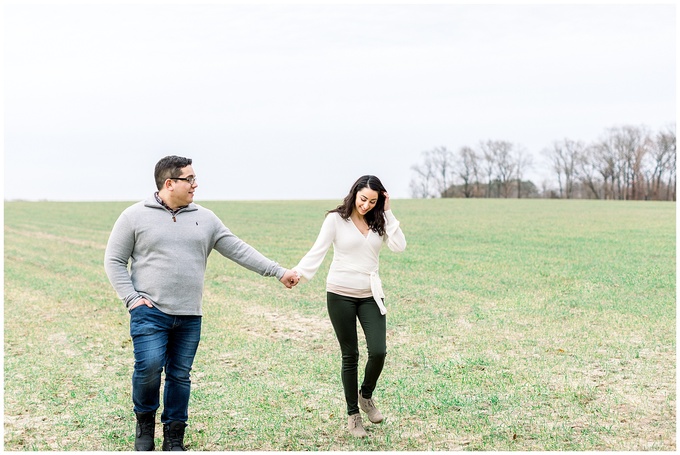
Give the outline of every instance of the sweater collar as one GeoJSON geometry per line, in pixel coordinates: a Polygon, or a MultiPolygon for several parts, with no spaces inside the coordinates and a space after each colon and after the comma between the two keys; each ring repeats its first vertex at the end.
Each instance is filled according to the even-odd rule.
{"type": "Polygon", "coordinates": [[[168,206],[161,198],[159,194],[160,193],[155,191],[154,196],[157,202],[161,205],[167,210],[174,214],[175,214],[184,209],[188,207],[188,205],[181,206],[176,209],[173,209],[168,206]]]}
{"type": "Polygon", "coordinates": [[[145,205],[149,207],[162,208],[168,211],[172,214],[176,214],[183,210],[188,211],[192,211],[197,210],[198,206],[193,202],[188,205],[180,207],[174,210],[173,210],[163,202],[156,191],[152,197],[145,201],[145,205]]]}

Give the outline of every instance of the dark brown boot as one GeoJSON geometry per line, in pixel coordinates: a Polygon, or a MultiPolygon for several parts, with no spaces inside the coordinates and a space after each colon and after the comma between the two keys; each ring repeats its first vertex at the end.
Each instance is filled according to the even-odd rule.
{"type": "Polygon", "coordinates": [[[186,425],[186,423],[179,421],[174,421],[163,425],[163,429],[164,437],[162,449],[164,451],[186,451],[186,449],[183,442],[186,425]]]}
{"type": "Polygon", "coordinates": [[[135,438],[135,446],[134,444],[135,451],[153,451],[155,448],[154,442],[155,422],[156,412],[148,412],[146,413],[135,413],[137,420],[135,438]]]}

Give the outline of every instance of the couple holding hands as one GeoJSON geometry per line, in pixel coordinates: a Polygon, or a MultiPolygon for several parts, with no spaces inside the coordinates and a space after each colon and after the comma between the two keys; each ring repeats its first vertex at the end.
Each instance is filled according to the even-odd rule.
{"type": "Polygon", "coordinates": [[[164,407],[161,419],[163,426],[163,450],[183,451],[191,382],[190,372],[200,339],[202,314],[201,307],[204,275],[208,256],[213,249],[240,265],[263,276],[275,276],[288,288],[313,279],[332,244],[335,253],[327,277],[327,308],[342,354],[341,376],[347,408],[349,433],[357,437],[367,437],[359,410],[364,411],[372,423],[380,423],[384,418],[373,402],[373,393],[383,368],[386,352],[386,311],[382,286],[378,273],[379,251],[384,243],[393,251],[404,251],[406,240],[391,210],[388,193],[378,178],[370,175],[362,176],[355,182],[341,205],[327,213],[314,245],[293,269],[284,269],[233,234],[213,212],[193,202],[197,181],[190,158],[167,156],[156,164],[155,179],[158,190],[153,196],[125,209],[114,225],[106,248],[105,269],[113,288],[129,310],[135,361],[132,379],[132,396],[136,418],[135,450],[154,450],[155,419],[160,399],[161,374],[165,368],[164,407]],[[363,383],[358,385],[358,340],[356,326],[357,318],[365,332],[368,354],[363,383]]]}

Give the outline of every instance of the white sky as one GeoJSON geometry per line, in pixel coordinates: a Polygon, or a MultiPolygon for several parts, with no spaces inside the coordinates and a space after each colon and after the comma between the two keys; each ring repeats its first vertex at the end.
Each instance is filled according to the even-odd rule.
{"type": "Polygon", "coordinates": [[[255,5],[220,4],[194,5],[151,2],[59,4],[4,4],[4,199],[140,200],[154,192],[153,169],[158,159],[171,153],[191,157],[199,180],[196,201],[252,199],[342,199],[355,179],[364,174],[377,174],[395,199],[409,197],[410,167],[421,160],[421,152],[443,145],[454,151],[490,139],[511,141],[535,155],[534,183],[550,176],[539,153],[559,139],[594,141],[609,127],[628,124],[660,129],[676,121],[676,5],[667,3],[659,5],[572,5],[359,4],[255,5]]]}

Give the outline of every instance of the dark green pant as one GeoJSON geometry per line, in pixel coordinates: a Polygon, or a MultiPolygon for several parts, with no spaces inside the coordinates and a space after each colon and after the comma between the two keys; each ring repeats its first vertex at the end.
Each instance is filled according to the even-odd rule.
{"type": "Polygon", "coordinates": [[[348,415],[359,413],[358,400],[358,369],[359,353],[356,320],[358,318],[365,334],[368,353],[368,358],[365,369],[364,378],[361,388],[363,398],[371,398],[379,377],[382,371],[386,354],[386,316],[381,314],[378,306],[372,297],[364,298],[357,298],[342,296],[327,291],[327,306],[329,315],[341,349],[342,359],[341,375],[347,407],[348,415]]]}

